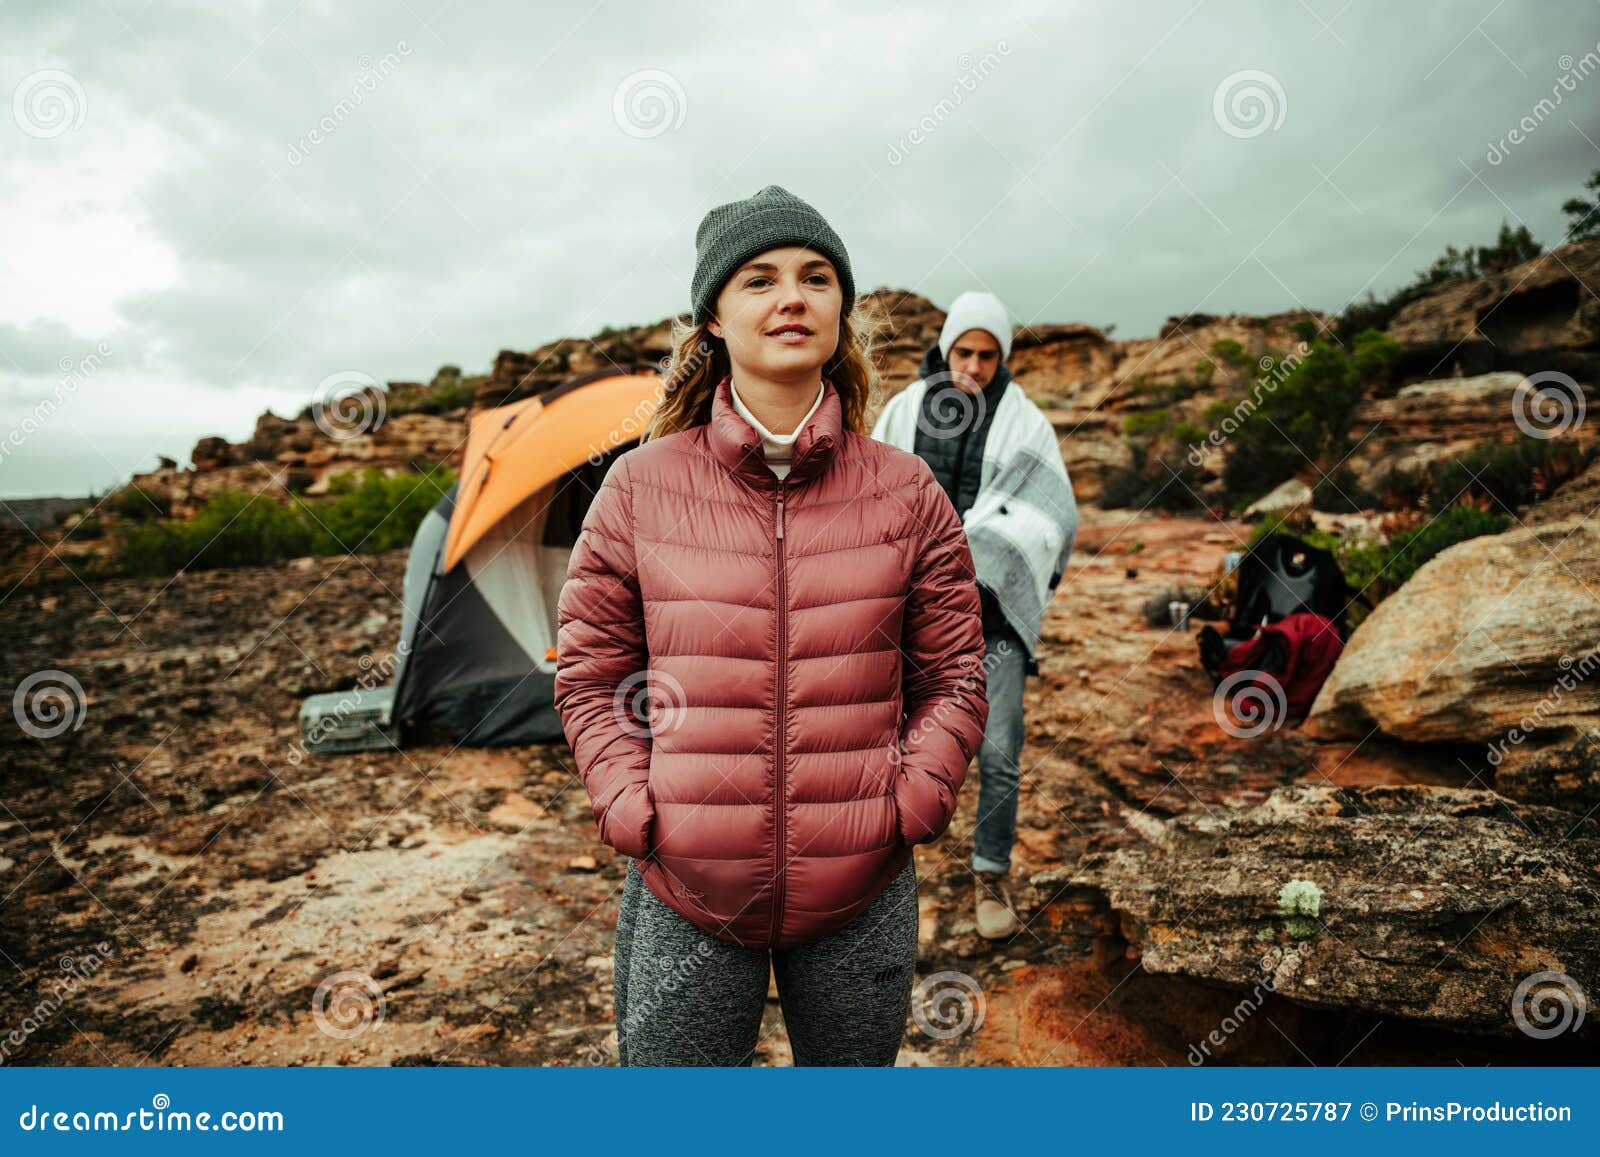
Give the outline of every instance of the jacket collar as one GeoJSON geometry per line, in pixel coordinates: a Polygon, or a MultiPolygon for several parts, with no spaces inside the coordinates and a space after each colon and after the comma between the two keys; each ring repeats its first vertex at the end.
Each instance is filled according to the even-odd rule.
{"type": "MultiPolygon", "coordinates": [[[[760,433],[734,409],[731,394],[731,376],[725,375],[715,389],[706,437],[712,452],[727,469],[759,488],[777,489],[779,481],[766,463],[760,433]]],[[[814,478],[826,468],[843,439],[841,400],[830,380],[823,378],[823,397],[797,435],[788,478],[800,482],[814,478]]]]}

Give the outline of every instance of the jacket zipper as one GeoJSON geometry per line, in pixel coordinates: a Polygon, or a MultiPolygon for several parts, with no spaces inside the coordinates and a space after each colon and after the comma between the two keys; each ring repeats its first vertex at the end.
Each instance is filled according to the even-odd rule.
{"type": "Polygon", "coordinates": [[[784,901],[786,796],[784,773],[784,739],[786,731],[786,668],[787,660],[784,537],[785,483],[780,479],[775,504],[775,540],[777,563],[778,652],[777,657],[777,719],[775,741],[775,831],[773,911],[769,938],[775,947],[780,929],[784,901]]]}

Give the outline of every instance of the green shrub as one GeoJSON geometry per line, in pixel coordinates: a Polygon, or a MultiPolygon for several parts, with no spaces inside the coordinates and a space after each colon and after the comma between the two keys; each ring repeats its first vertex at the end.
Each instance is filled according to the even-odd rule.
{"type": "Polygon", "coordinates": [[[387,412],[392,416],[408,413],[442,414],[471,406],[479,389],[488,378],[484,375],[464,375],[457,365],[445,365],[440,367],[424,392],[412,395],[406,402],[392,404],[387,412]]]}
{"type": "Polygon", "coordinates": [[[1166,408],[1146,412],[1131,414],[1124,420],[1123,433],[1131,437],[1145,437],[1157,435],[1163,432],[1168,425],[1169,414],[1166,408]]]}
{"type": "Polygon", "coordinates": [[[207,500],[190,521],[150,522],[130,528],[118,541],[117,562],[123,574],[141,577],[169,575],[181,569],[198,570],[275,564],[299,556],[378,552],[408,545],[422,519],[454,480],[454,472],[439,468],[423,474],[388,477],[374,468],[357,475],[339,475],[330,480],[330,497],[312,504],[296,496],[288,506],[264,495],[226,490],[207,500]]]}
{"type": "Polygon", "coordinates": [[[1313,337],[1304,356],[1280,361],[1256,408],[1247,413],[1227,446],[1223,477],[1225,490],[1234,501],[1250,501],[1311,465],[1321,473],[1336,468],[1349,453],[1349,429],[1367,381],[1387,374],[1399,355],[1399,344],[1371,329],[1356,337],[1353,353],[1322,336],[1313,337]]]}
{"type": "Polygon", "coordinates": [[[1545,479],[1571,476],[1582,470],[1595,456],[1595,447],[1580,447],[1570,440],[1544,439],[1524,436],[1511,445],[1484,441],[1455,460],[1436,464],[1428,473],[1427,490],[1431,503],[1437,507],[1449,506],[1462,495],[1486,497],[1503,509],[1512,511],[1546,494],[1545,479]]]}
{"type": "Polygon", "coordinates": [[[1182,512],[1202,509],[1205,505],[1199,497],[1200,479],[1182,451],[1163,456],[1157,456],[1136,467],[1119,466],[1107,468],[1102,474],[1102,491],[1098,504],[1103,509],[1130,508],[1182,512]]]}
{"type": "Polygon", "coordinates": [[[170,502],[164,494],[153,494],[136,485],[127,485],[118,490],[107,500],[101,508],[124,519],[137,522],[170,516],[170,502]]]}
{"type": "Polygon", "coordinates": [[[266,497],[245,492],[226,491],[206,501],[191,521],[148,523],[132,528],[122,539],[117,553],[125,575],[148,577],[171,574],[183,568],[196,570],[268,564],[308,553],[314,535],[301,514],[266,497]]]}
{"type": "Polygon", "coordinates": [[[1242,368],[1253,363],[1254,359],[1237,340],[1230,338],[1222,338],[1214,341],[1211,346],[1211,353],[1221,362],[1235,369],[1242,368]]]}
{"type": "Polygon", "coordinates": [[[1193,422],[1185,420],[1174,425],[1170,433],[1173,440],[1181,445],[1188,446],[1194,446],[1206,438],[1208,432],[1197,424],[1193,422]]]}
{"type": "Polygon", "coordinates": [[[1510,525],[1511,519],[1503,514],[1481,510],[1468,506],[1453,506],[1423,526],[1394,536],[1387,549],[1383,577],[1392,590],[1404,583],[1426,562],[1448,547],[1479,536],[1500,533],[1510,525]]]}
{"type": "Polygon", "coordinates": [[[330,479],[328,498],[308,507],[311,525],[316,528],[317,537],[312,554],[375,553],[408,545],[421,521],[455,479],[451,470],[437,468],[423,474],[388,476],[375,469],[337,475],[330,479]]]}
{"type": "Polygon", "coordinates": [[[1404,307],[1443,283],[1498,273],[1540,254],[1542,248],[1524,225],[1513,229],[1504,221],[1495,242],[1488,246],[1468,246],[1460,251],[1452,245],[1427,269],[1418,272],[1412,282],[1381,300],[1369,291],[1364,299],[1350,304],[1338,322],[1337,332],[1341,340],[1350,341],[1352,336],[1368,329],[1384,329],[1404,307]]]}

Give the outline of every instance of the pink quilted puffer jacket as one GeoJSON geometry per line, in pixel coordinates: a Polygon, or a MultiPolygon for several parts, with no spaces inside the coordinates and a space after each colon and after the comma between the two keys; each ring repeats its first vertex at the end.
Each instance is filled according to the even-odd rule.
{"type": "Polygon", "coordinates": [[[558,603],[558,666],[553,695],[605,843],[636,860],[651,891],[683,917],[720,939],[756,949],[804,944],[849,922],[903,869],[914,844],[931,841],[946,829],[988,715],[980,602],[967,541],[955,510],[922,458],[842,428],[840,399],[832,384],[795,442],[791,473],[781,483],[766,465],[758,433],[734,410],[726,377],[716,389],[710,423],[645,443],[617,458],[587,513],[558,603]]]}

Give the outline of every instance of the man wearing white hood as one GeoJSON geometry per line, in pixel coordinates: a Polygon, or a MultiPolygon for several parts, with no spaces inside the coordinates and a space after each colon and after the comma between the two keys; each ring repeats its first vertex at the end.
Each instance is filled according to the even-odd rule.
{"type": "Polygon", "coordinates": [[[924,457],[962,519],[976,570],[983,610],[990,717],[978,755],[980,788],[972,858],[978,932],[987,939],[1004,939],[1018,930],[1006,885],[1015,837],[1023,725],[1023,688],[1026,675],[1039,673],[1035,656],[1041,619],[1062,576],[1077,534],[1078,510],[1053,427],[1013,379],[1007,365],[1013,330],[1005,307],[992,293],[967,291],[953,302],[938,340],[924,355],[917,380],[887,402],[872,431],[873,437],[924,457]]]}

